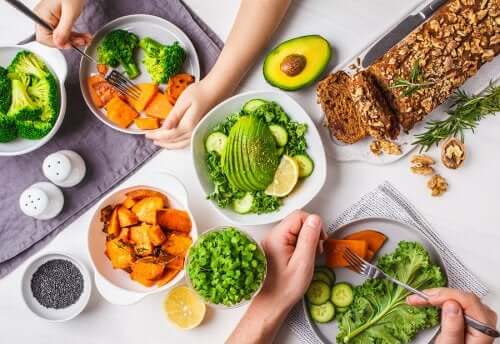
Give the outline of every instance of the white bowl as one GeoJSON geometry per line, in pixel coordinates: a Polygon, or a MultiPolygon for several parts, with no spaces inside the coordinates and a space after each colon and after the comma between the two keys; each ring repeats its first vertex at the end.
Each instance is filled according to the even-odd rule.
{"type": "Polygon", "coordinates": [[[67,76],[67,64],[63,54],[59,50],[45,46],[36,42],[31,42],[24,45],[6,46],[0,47],[0,65],[5,67],[8,66],[17,53],[22,50],[28,50],[38,55],[48,66],[51,71],[57,79],[60,99],[60,110],[54,126],[46,136],[39,140],[30,140],[19,138],[7,143],[0,143],[0,156],[15,156],[25,154],[35,150],[47,143],[56,133],[60,127],[63,121],[65,115],[67,99],[64,83],[67,76]]]}
{"type": "Polygon", "coordinates": [[[240,111],[246,101],[256,98],[277,102],[285,111],[291,119],[308,125],[308,130],[306,134],[306,140],[308,144],[307,152],[314,162],[314,170],[311,176],[303,180],[291,194],[283,199],[283,204],[276,212],[264,214],[239,214],[228,208],[224,209],[219,207],[215,202],[210,201],[215,210],[233,224],[242,225],[258,225],[274,223],[281,220],[293,211],[304,207],[321,191],[326,179],[326,160],[324,148],[316,126],[302,107],[286,93],[277,91],[250,91],[232,97],[214,107],[202,120],[195,129],[192,140],[192,159],[199,183],[204,194],[207,195],[213,191],[214,187],[208,176],[206,160],[206,152],[204,142],[213,127],[224,120],[230,114],[240,111]]]}
{"type": "Polygon", "coordinates": [[[92,282],[87,268],[77,259],[69,255],[61,253],[52,253],[43,255],[33,260],[24,271],[21,284],[21,292],[26,305],[34,314],[46,320],[54,322],[63,322],[73,318],[83,311],[89,300],[91,294],[92,282]],[[38,303],[38,302],[34,297],[31,288],[31,280],[33,275],[42,264],[55,259],[60,259],[69,261],[72,263],[78,268],[82,275],[84,284],[82,293],[76,303],[65,308],[59,309],[47,308],[38,303]]]}
{"type": "Polygon", "coordinates": [[[130,187],[121,188],[105,197],[98,205],[96,211],[91,220],[88,231],[88,251],[89,257],[95,272],[95,280],[97,289],[104,298],[111,303],[125,305],[131,304],[139,301],[146,296],[151,294],[160,292],[168,289],[177,283],[183,278],[185,273],[184,269],[177,274],[170,282],[163,286],[159,287],[158,286],[146,287],[131,279],[130,274],[122,270],[113,268],[109,259],[105,254],[106,235],[102,230],[103,224],[100,220],[100,210],[109,205],[115,205],[124,201],[126,197],[126,193],[133,190],[146,188],[161,192],[167,196],[170,203],[170,207],[187,211],[192,221],[191,237],[194,243],[197,238],[197,228],[193,217],[187,206],[187,194],[185,189],[181,182],[176,178],[166,173],[162,173],[144,177],[143,182],[137,185],[130,187]]]}

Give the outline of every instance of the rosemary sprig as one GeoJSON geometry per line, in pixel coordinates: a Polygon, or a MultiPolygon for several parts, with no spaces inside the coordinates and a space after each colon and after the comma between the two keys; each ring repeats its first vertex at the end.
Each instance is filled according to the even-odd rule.
{"type": "Polygon", "coordinates": [[[424,75],[418,60],[414,64],[410,72],[410,76],[408,80],[401,78],[396,78],[390,86],[391,89],[396,89],[400,88],[403,89],[403,96],[407,97],[420,89],[434,84],[434,81],[428,81],[424,80],[424,75]]]}
{"type": "Polygon", "coordinates": [[[488,116],[493,115],[500,111],[500,86],[495,86],[491,83],[482,95],[468,95],[463,91],[457,91],[453,97],[453,104],[448,112],[449,117],[440,121],[431,121],[427,123],[425,132],[415,136],[417,140],[412,144],[420,146],[420,151],[428,151],[434,144],[438,145],[440,141],[450,137],[455,137],[459,136],[463,143],[466,129],[474,131],[480,120],[488,116]]]}

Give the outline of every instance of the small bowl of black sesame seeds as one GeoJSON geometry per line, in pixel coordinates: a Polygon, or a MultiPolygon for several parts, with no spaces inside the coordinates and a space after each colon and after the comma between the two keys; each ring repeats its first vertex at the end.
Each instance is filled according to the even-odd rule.
{"type": "Polygon", "coordinates": [[[75,317],[83,311],[89,300],[91,292],[91,280],[90,275],[87,269],[80,261],[73,257],[62,253],[51,253],[39,257],[32,261],[25,270],[22,280],[22,295],[26,305],[34,314],[49,321],[60,322],[66,321],[75,317]]]}

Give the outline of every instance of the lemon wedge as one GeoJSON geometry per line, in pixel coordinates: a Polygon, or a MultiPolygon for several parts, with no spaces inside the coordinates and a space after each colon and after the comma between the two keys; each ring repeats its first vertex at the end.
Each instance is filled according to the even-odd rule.
{"type": "Polygon", "coordinates": [[[295,159],[289,156],[284,155],[281,160],[279,165],[275,173],[273,182],[266,188],[265,192],[267,195],[279,197],[284,197],[288,195],[292,192],[296,185],[298,181],[299,177],[299,166],[295,159]]]}
{"type": "Polygon", "coordinates": [[[206,310],[206,306],[196,293],[186,285],[182,285],[172,289],[167,295],[164,302],[164,308],[167,317],[174,325],[180,329],[185,330],[191,329],[197,327],[203,320],[206,310]]]}

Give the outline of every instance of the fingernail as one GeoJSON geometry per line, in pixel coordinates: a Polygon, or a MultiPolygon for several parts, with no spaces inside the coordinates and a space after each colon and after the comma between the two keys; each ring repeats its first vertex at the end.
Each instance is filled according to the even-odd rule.
{"type": "Polygon", "coordinates": [[[445,303],[443,309],[444,314],[448,316],[454,316],[459,314],[460,312],[460,310],[458,306],[455,302],[447,302],[449,303],[445,303]]]}
{"type": "Polygon", "coordinates": [[[318,227],[320,224],[320,220],[318,216],[314,215],[309,215],[306,220],[305,223],[306,226],[314,227],[318,227]]]}

